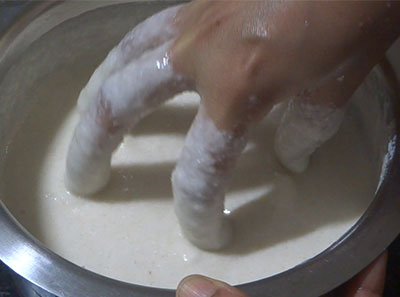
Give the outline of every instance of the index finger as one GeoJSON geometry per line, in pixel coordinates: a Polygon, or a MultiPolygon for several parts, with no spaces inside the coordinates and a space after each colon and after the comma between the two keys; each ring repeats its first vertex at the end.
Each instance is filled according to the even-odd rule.
{"type": "Polygon", "coordinates": [[[111,155],[123,139],[123,135],[145,116],[151,112],[166,100],[188,88],[185,79],[175,73],[168,61],[168,50],[171,43],[167,43],[149,52],[132,62],[120,71],[115,73],[103,83],[96,97],[83,114],[75,130],[67,156],[65,181],[67,189],[79,194],[92,194],[98,191],[106,185],[109,179],[110,173],[111,155]]]}
{"type": "Polygon", "coordinates": [[[174,23],[175,16],[182,6],[181,4],[164,10],[152,16],[136,26],[133,30],[126,34],[126,35],[118,45],[111,50],[103,62],[97,68],[92,75],[87,84],[82,90],[78,99],[78,108],[81,113],[88,107],[89,103],[95,99],[103,84],[110,76],[117,72],[122,70],[125,66],[134,60],[139,58],[148,51],[153,50],[166,42],[176,38],[178,31],[174,23]]]}

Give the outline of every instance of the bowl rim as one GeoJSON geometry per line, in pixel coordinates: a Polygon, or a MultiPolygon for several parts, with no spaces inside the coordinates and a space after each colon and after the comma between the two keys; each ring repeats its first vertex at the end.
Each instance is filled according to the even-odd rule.
{"type": "MultiPolygon", "coordinates": [[[[290,269],[267,278],[236,286],[252,296],[265,296],[282,297],[295,296],[308,297],[317,296],[325,292],[326,288],[334,288],[349,279],[371,262],[395,239],[400,232],[400,182],[400,152],[399,126],[400,117],[399,110],[400,94],[393,83],[393,75],[387,61],[383,61],[374,71],[385,83],[388,91],[393,98],[396,123],[395,131],[391,142],[395,149],[386,174],[372,202],[364,214],[348,231],[329,247],[314,257],[290,269]],[[325,265],[330,265],[330,269],[324,269],[325,265]]],[[[25,279],[50,293],[60,297],[136,296],[171,297],[175,296],[175,290],[142,286],[115,280],[95,273],[80,267],[57,255],[31,236],[19,222],[12,215],[0,199],[0,228],[2,235],[0,242],[0,260],[25,279]]],[[[63,2],[51,2],[38,2],[25,6],[21,6],[21,15],[8,26],[2,38],[12,39],[35,18],[52,7],[63,2]]],[[[165,2],[158,0],[151,3],[165,2]]]]}

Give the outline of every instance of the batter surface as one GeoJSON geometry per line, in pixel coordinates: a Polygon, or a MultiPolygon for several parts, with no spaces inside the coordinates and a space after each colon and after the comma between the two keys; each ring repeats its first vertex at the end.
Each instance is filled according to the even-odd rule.
{"type": "Polygon", "coordinates": [[[341,236],[359,218],[373,198],[375,186],[372,171],[372,153],[368,150],[356,111],[350,107],[339,132],[313,155],[308,170],[301,174],[293,174],[281,166],[275,156],[273,148],[274,133],[285,106],[278,107],[251,133],[248,144],[235,172],[227,195],[226,208],[235,226],[235,237],[232,247],[217,253],[204,252],[191,245],[182,235],[173,209],[170,176],[183,145],[184,137],[196,112],[198,101],[197,94],[187,93],[179,96],[145,119],[128,135],[113,157],[111,182],[104,191],[92,197],[78,197],[66,192],[64,185],[65,159],[69,142],[78,119],[78,113],[75,106],[77,96],[90,70],[77,71],[76,67],[82,67],[82,62],[57,69],[37,84],[33,95],[41,98],[8,148],[5,176],[6,205],[22,224],[36,237],[56,253],[85,268],[116,279],[151,286],[174,288],[180,279],[191,273],[200,273],[236,284],[263,278],[288,269],[321,252],[341,236]]]}

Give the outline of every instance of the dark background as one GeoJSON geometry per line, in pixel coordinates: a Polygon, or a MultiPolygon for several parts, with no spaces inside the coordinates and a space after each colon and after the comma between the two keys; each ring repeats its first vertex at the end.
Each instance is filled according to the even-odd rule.
{"type": "Polygon", "coordinates": [[[386,284],[385,288],[384,297],[400,297],[400,237],[399,235],[389,248],[389,255],[387,273],[386,284]]]}

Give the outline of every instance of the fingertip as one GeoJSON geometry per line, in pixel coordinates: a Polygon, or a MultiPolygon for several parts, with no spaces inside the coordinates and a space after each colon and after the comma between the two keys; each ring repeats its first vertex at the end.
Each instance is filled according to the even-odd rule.
{"type": "Polygon", "coordinates": [[[179,284],[177,290],[176,296],[179,297],[247,297],[247,295],[235,288],[225,283],[199,275],[192,275],[183,279],[179,284]]]}
{"type": "Polygon", "coordinates": [[[350,293],[345,296],[366,297],[371,297],[382,296],[383,293],[386,275],[387,252],[385,251],[367,267],[356,276],[350,283],[347,292],[350,293]]]}
{"type": "Polygon", "coordinates": [[[206,278],[198,275],[192,275],[185,278],[179,283],[176,296],[179,297],[210,297],[215,295],[217,291],[217,287],[210,281],[206,278]]]}
{"type": "Polygon", "coordinates": [[[360,289],[365,290],[374,294],[382,294],[384,288],[384,284],[386,275],[387,253],[386,251],[380,255],[374,262],[370,264],[362,274],[363,275],[362,280],[360,284],[360,289]]]}

